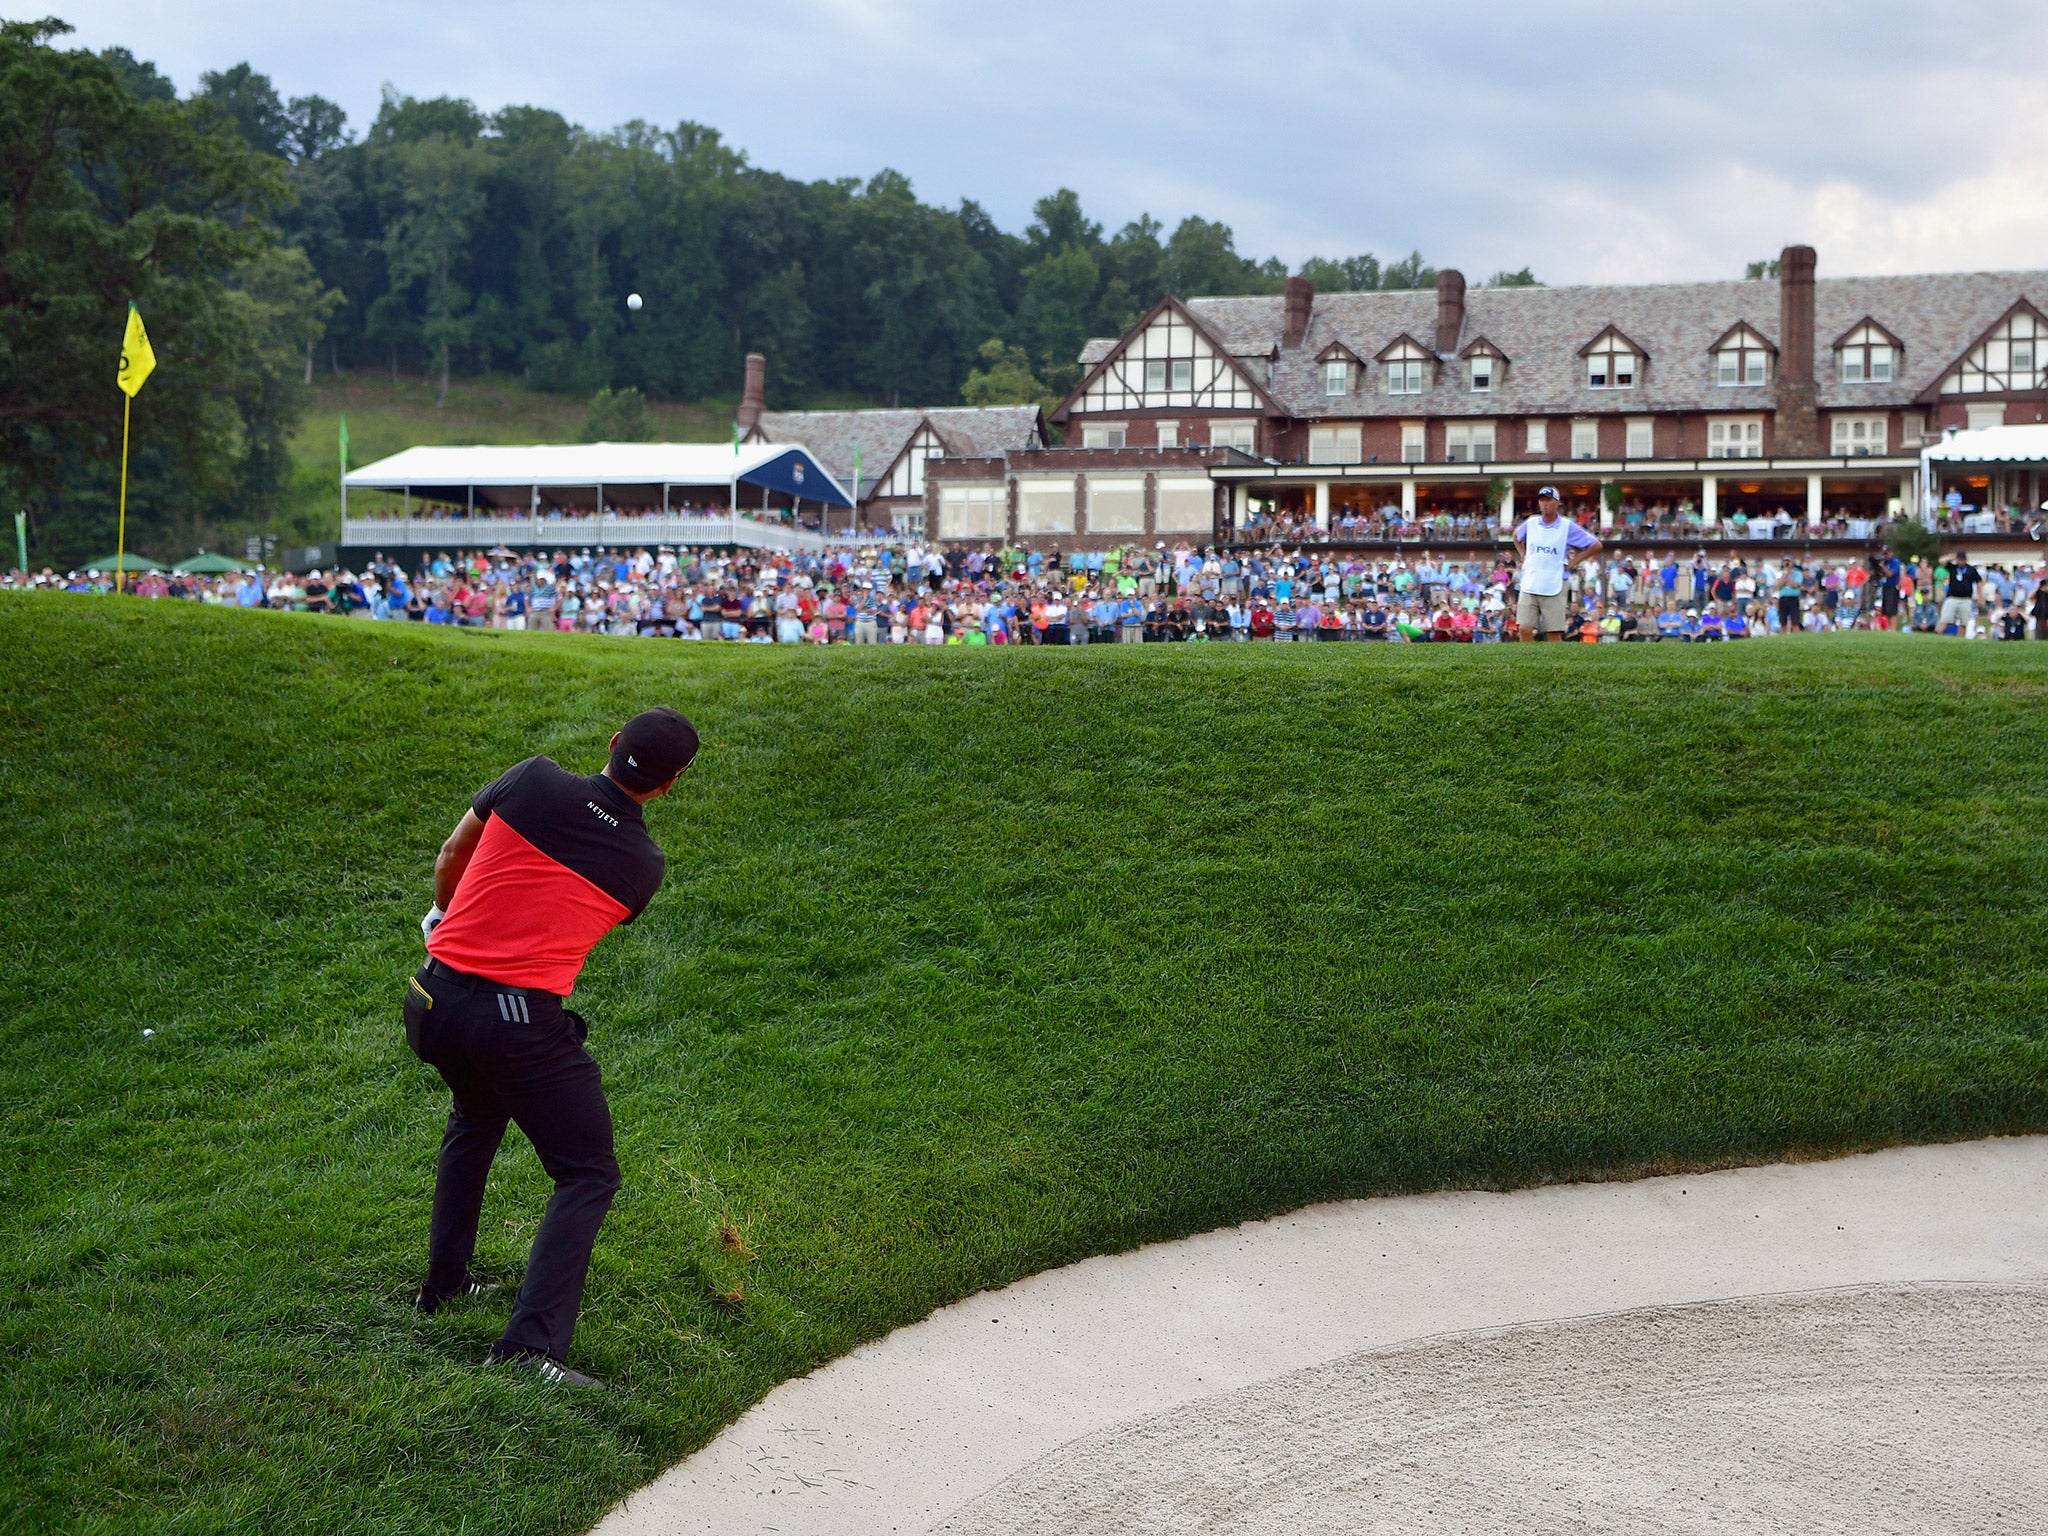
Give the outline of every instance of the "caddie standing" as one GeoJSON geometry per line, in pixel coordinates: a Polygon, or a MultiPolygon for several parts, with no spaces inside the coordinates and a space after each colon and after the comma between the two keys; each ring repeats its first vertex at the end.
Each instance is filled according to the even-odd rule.
{"type": "Polygon", "coordinates": [[[1523,640],[1553,640],[1561,637],[1566,627],[1568,602],[1565,590],[1569,573],[1601,549],[1601,541],[1576,520],[1561,517],[1561,496],[1555,487],[1545,486],[1538,491],[1538,514],[1523,521],[1513,534],[1521,554],[1516,621],[1523,640]]]}
{"type": "Polygon", "coordinates": [[[404,1013],[408,1042],[421,1059],[436,1068],[454,1096],[439,1155],[427,1271],[415,1304],[429,1314],[444,1301],[496,1289],[470,1270],[487,1176],[508,1122],[524,1131],[555,1187],[532,1246],[524,1281],[490,1363],[530,1366],[552,1383],[597,1385],[567,1366],[567,1358],[596,1234],[620,1183],[611,1119],[597,1065],[585,1048],[585,1021],[565,1005],[588,953],[614,926],[635,919],[660,888],[666,863],[643,823],[643,805],[668,793],[696,755],[699,738],[687,717],[659,707],[637,715],[612,737],[608,765],[598,774],[578,777],[541,755],[520,762],[477,793],[435,861],[435,904],[422,923],[429,957],[407,986],[404,1013]]]}

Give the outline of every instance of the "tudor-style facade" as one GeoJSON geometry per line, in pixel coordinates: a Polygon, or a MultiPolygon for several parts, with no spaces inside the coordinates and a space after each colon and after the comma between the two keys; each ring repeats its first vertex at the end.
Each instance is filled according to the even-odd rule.
{"type": "Polygon", "coordinates": [[[1044,419],[1035,405],[778,412],[755,408],[743,427],[743,441],[800,444],[810,450],[854,498],[855,506],[827,525],[835,531],[888,530],[917,535],[926,533],[927,471],[933,460],[1032,452],[1047,446],[1044,419]]]}
{"type": "MultiPolygon", "coordinates": [[[[2048,416],[2048,323],[2033,298],[2048,302],[2048,271],[1815,280],[1812,249],[1792,246],[1781,257],[1782,280],[1468,292],[1457,272],[1442,273],[1435,292],[1319,294],[1297,277],[1277,297],[1162,299],[1122,337],[1089,342],[1080,383],[1053,415],[1071,447],[1105,452],[1232,448],[1260,463],[1219,459],[1212,475],[1228,491],[1217,533],[1225,534],[1261,499],[1328,518],[1346,506],[1464,507],[1484,500],[1489,479],[1506,478],[1511,499],[1555,478],[1582,507],[1604,506],[1609,483],[1631,495],[1685,498],[1714,514],[1781,507],[1879,518],[1915,501],[1919,449],[1945,429],[2048,416]]],[[[1073,537],[1101,530],[1069,510],[1073,537]]]]}

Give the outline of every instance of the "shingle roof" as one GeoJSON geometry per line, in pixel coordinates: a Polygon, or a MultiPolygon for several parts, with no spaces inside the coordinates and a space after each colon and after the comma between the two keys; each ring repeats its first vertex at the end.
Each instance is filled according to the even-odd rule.
{"type": "MultiPolygon", "coordinates": [[[[1277,401],[1297,417],[1562,415],[1572,413],[1767,410],[1775,405],[1775,386],[1716,387],[1708,347],[1739,321],[1780,346],[1777,280],[1469,290],[1460,345],[1482,333],[1514,361],[1488,394],[1473,395],[1457,365],[1439,367],[1434,388],[1421,395],[1386,396],[1376,367],[1349,397],[1325,397],[1315,358],[1335,341],[1371,358],[1403,331],[1427,339],[1435,334],[1436,297],[1433,291],[1317,294],[1302,345],[1282,350],[1283,298],[1272,296],[1193,299],[1187,305],[1240,359],[1273,357],[1268,388],[1277,401]],[[1637,388],[1589,389],[1579,350],[1610,324],[1636,341],[1650,357],[1637,388]]],[[[1822,279],[1816,283],[1815,371],[1821,408],[1906,406],[1941,376],[1973,341],[2023,296],[2048,307],[2048,270],[1822,279]],[[1867,315],[1889,329],[1904,346],[1903,367],[1890,384],[1838,383],[1829,343],[1867,315]]],[[[1083,363],[1100,361],[1091,341],[1083,363]]]]}
{"type": "Polygon", "coordinates": [[[769,442],[804,445],[840,483],[851,489],[856,449],[861,457],[861,500],[868,500],[920,425],[928,420],[952,457],[992,457],[1042,444],[1044,437],[1039,407],[1028,405],[890,409],[762,412],[758,432],[769,442]]]}

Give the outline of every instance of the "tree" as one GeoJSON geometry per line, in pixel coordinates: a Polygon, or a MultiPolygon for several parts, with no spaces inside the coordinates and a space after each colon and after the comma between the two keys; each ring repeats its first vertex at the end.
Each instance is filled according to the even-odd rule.
{"type": "Polygon", "coordinates": [[[446,405],[453,347],[468,344],[470,296],[457,281],[457,270],[468,249],[472,224],[482,207],[481,182],[482,158],[476,146],[437,129],[418,139],[392,144],[385,152],[393,172],[388,186],[394,209],[387,223],[383,249],[395,288],[417,282],[423,289],[420,336],[431,353],[438,355],[440,379],[436,405],[446,405]]]}
{"type": "Polygon", "coordinates": [[[1486,280],[1484,286],[1490,288],[1540,287],[1544,285],[1534,277],[1531,267],[1526,266],[1518,271],[1499,270],[1486,280]]]}
{"type": "Polygon", "coordinates": [[[1885,543],[1895,556],[1904,561],[1934,560],[1941,552],[1940,536],[1917,518],[1906,518],[1890,523],[1885,532],[1885,543]]]}
{"type": "Polygon", "coordinates": [[[1335,260],[1315,257],[1303,263],[1299,273],[1310,280],[1320,292],[1369,292],[1381,288],[1382,268],[1379,258],[1368,253],[1335,260]]]}
{"type": "Polygon", "coordinates": [[[1434,287],[1438,271],[1425,262],[1418,251],[1384,268],[1382,275],[1381,288],[1388,291],[1424,289],[1434,287]]]}
{"type": "Polygon", "coordinates": [[[1076,243],[1040,260],[1025,272],[1026,285],[1017,325],[1029,341],[1031,353],[1039,359],[1051,377],[1054,370],[1073,367],[1089,333],[1088,319],[1099,283],[1099,270],[1088,250],[1076,243]]]}
{"type": "Polygon", "coordinates": [[[192,100],[204,109],[219,114],[254,152],[281,159],[286,157],[296,124],[267,76],[255,72],[246,61],[224,71],[210,71],[200,74],[200,88],[192,100]]]}
{"type": "Polygon", "coordinates": [[[579,439],[586,442],[632,442],[648,440],[652,434],[641,392],[636,388],[629,386],[616,392],[607,386],[592,396],[579,439]]]}
{"type": "Polygon", "coordinates": [[[272,471],[269,448],[282,442],[297,411],[297,396],[261,384],[277,364],[272,308],[258,297],[277,241],[266,219],[288,195],[283,166],[253,153],[212,114],[132,85],[138,74],[102,57],[52,46],[69,28],[45,21],[0,23],[0,453],[12,490],[29,502],[47,558],[77,555],[88,542],[111,536],[121,410],[110,372],[127,305],[133,300],[144,313],[160,366],[136,407],[136,450],[131,468],[130,518],[139,542],[169,527],[223,514],[272,471]]]}
{"type": "Polygon", "coordinates": [[[991,338],[977,350],[981,366],[969,373],[961,391],[961,398],[967,405],[982,406],[1035,404],[1048,411],[1058,404],[1062,396],[1051,391],[1033,375],[1028,354],[1023,348],[1010,345],[997,338],[991,338]]]}
{"type": "Polygon", "coordinates": [[[1744,280],[1753,281],[1769,279],[1774,280],[1780,277],[1780,260],[1776,258],[1766,260],[1752,261],[1747,264],[1744,280]]]}

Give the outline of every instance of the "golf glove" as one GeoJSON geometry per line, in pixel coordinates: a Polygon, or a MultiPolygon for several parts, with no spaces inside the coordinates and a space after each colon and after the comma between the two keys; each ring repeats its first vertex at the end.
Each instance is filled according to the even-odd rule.
{"type": "Polygon", "coordinates": [[[444,914],[437,902],[422,919],[420,925],[423,941],[431,936],[434,929],[443,920],[444,914]]]}

